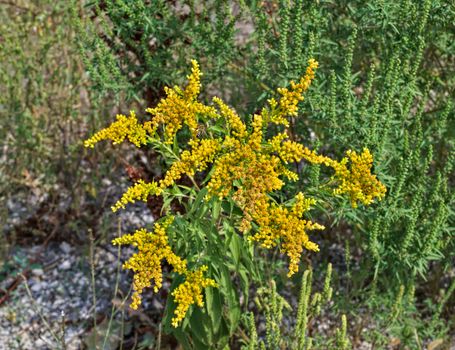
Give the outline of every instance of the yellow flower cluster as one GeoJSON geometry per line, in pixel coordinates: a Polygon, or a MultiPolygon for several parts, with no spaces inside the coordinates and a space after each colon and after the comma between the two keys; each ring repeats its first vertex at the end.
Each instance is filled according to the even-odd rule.
{"type": "Polygon", "coordinates": [[[115,212],[122,207],[123,210],[128,203],[133,203],[137,200],[143,200],[145,203],[150,195],[157,195],[161,194],[161,190],[156,182],[148,183],[141,179],[140,179],[123,194],[122,198],[113,205],[111,209],[115,212]]]}
{"type": "Polygon", "coordinates": [[[348,193],[353,207],[357,207],[357,202],[359,201],[365,205],[370,205],[377,197],[380,201],[385,195],[386,191],[386,187],[377,179],[376,175],[371,174],[373,158],[369,150],[365,148],[361,154],[358,154],[354,151],[350,150],[347,153],[347,158],[345,158],[340,162],[335,164],[333,167],[335,171],[335,178],[342,182],[334,192],[338,194],[348,193]],[[347,168],[348,159],[350,162],[350,169],[347,168]]]}
{"type": "Polygon", "coordinates": [[[139,124],[134,111],[130,111],[130,116],[128,117],[124,115],[117,115],[116,121],[106,128],[101,130],[84,142],[84,146],[87,147],[93,148],[96,143],[103,140],[112,140],[114,144],[119,144],[127,137],[129,141],[138,147],[142,145],[146,144],[146,131],[143,126],[139,124]]]}
{"type": "Polygon", "coordinates": [[[144,128],[153,136],[161,123],[164,127],[164,138],[166,143],[172,143],[175,135],[182,127],[184,124],[188,126],[194,138],[197,134],[199,117],[217,118],[218,116],[215,108],[203,104],[195,100],[201,89],[200,79],[201,73],[197,62],[193,60],[192,74],[188,77],[189,83],[183,92],[179,87],[169,88],[165,88],[166,98],[162,99],[155,108],[148,108],[146,111],[152,114],[153,118],[144,124],[144,128]]]}
{"type": "Polygon", "coordinates": [[[178,326],[185,316],[190,306],[194,304],[198,305],[200,307],[204,307],[202,290],[207,287],[216,287],[218,286],[214,280],[203,276],[203,273],[209,268],[205,265],[195,271],[187,273],[185,281],[181,284],[172,292],[172,296],[174,296],[174,300],[178,305],[174,313],[175,316],[172,320],[172,325],[177,328],[178,326]]]}
{"type": "Polygon", "coordinates": [[[161,262],[164,258],[171,265],[177,273],[184,274],[186,271],[186,261],[182,259],[173,253],[169,245],[166,230],[173,221],[173,217],[168,217],[162,224],[158,223],[155,224],[153,233],[148,232],[144,229],[137,230],[134,234],[127,234],[112,241],[113,245],[125,245],[130,244],[137,247],[138,251],[128,261],[124,263],[123,268],[132,270],[135,272],[133,285],[134,293],[132,297],[132,301],[131,308],[137,309],[141,302],[141,294],[144,288],[151,287],[153,280],[155,284],[154,289],[156,293],[162,285],[162,267],[161,262]]]}
{"type": "Polygon", "coordinates": [[[220,147],[220,140],[208,139],[198,140],[200,139],[192,139],[189,143],[192,148],[191,151],[186,150],[181,153],[180,160],[174,162],[170,168],[166,173],[164,178],[160,182],[160,188],[163,189],[168,187],[173,184],[185,174],[192,176],[194,175],[195,171],[202,171],[206,169],[209,163],[213,162],[214,157],[220,147]]]}
{"type": "MultiPolygon", "coordinates": [[[[293,81],[290,82],[291,87],[290,89],[284,88],[280,88],[276,89],[281,96],[279,103],[280,109],[280,113],[273,119],[277,120],[283,120],[282,116],[283,117],[287,115],[292,116],[297,116],[298,109],[297,104],[304,99],[303,94],[309,87],[311,83],[315,76],[315,71],[318,67],[318,63],[314,59],[310,59],[306,71],[306,73],[300,80],[297,84],[293,81]]],[[[276,102],[273,100],[269,102],[272,108],[276,102]]]]}
{"type": "Polygon", "coordinates": [[[190,305],[195,304],[201,307],[203,306],[203,300],[202,289],[208,287],[217,287],[216,282],[212,279],[203,277],[203,273],[209,268],[207,266],[203,266],[195,271],[189,271],[187,268],[187,262],[174,253],[169,245],[166,231],[172,223],[174,218],[170,215],[162,224],[158,223],[155,224],[153,233],[148,232],[144,229],[137,230],[134,234],[127,234],[113,240],[113,245],[125,245],[130,244],[138,248],[138,253],[134,254],[128,261],[123,264],[123,268],[132,270],[135,272],[133,280],[133,288],[134,292],[132,298],[131,309],[137,309],[141,303],[141,295],[144,289],[152,286],[152,280],[154,283],[154,289],[155,293],[161,288],[163,279],[162,272],[162,260],[166,260],[173,268],[175,272],[185,276],[185,282],[178,286],[173,292],[174,300],[177,304],[175,312],[175,316],[172,320],[173,327],[177,327],[184,317],[190,305]]]}
{"type": "MultiPolygon", "coordinates": [[[[288,141],[282,142],[287,137],[286,133],[281,133],[267,142],[263,142],[263,120],[262,115],[254,115],[252,124],[253,130],[241,137],[233,132],[233,136],[227,136],[221,146],[222,155],[215,160],[213,173],[207,187],[209,195],[215,195],[222,198],[230,194],[243,211],[244,217],[240,226],[241,232],[246,232],[251,229],[253,221],[257,224],[258,230],[250,239],[260,242],[263,247],[268,248],[275,247],[280,241],[282,250],[290,258],[289,276],[298,271],[298,265],[303,248],[315,251],[318,250],[317,245],[309,240],[307,232],[316,229],[323,229],[321,225],[300,218],[314,201],[305,199],[302,194],[297,195],[295,207],[290,211],[282,205],[277,205],[271,202],[269,195],[273,191],[281,189],[284,183],[280,177],[285,176],[292,180],[297,180],[298,176],[283,165],[294,158],[297,149],[303,154],[303,149],[298,148],[299,144],[288,141]]],[[[225,110],[224,114],[230,113],[225,110]]]]}
{"type": "Polygon", "coordinates": [[[225,120],[233,135],[235,137],[239,139],[244,139],[246,136],[246,125],[242,121],[235,111],[230,108],[218,97],[213,97],[213,101],[218,104],[220,111],[221,115],[225,120]]]}
{"type": "MultiPolygon", "coordinates": [[[[318,247],[315,243],[310,241],[306,231],[313,230],[323,230],[324,226],[302,219],[304,212],[308,211],[311,205],[315,203],[315,199],[306,199],[301,192],[295,197],[296,201],[291,210],[283,206],[273,205],[267,214],[268,225],[261,225],[257,233],[251,237],[252,240],[260,242],[262,247],[269,248],[276,246],[279,238],[281,242],[281,249],[290,258],[288,277],[292,276],[298,269],[300,258],[304,248],[313,251],[319,251],[318,247]]],[[[257,221],[265,221],[262,217],[257,221]]]]}
{"type": "Polygon", "coordinates": [[[360,155],[351,150],[346,151],[347,156],[339,162],[325,156],[319,155],[315,152],[310,150],[302,145],[292,141],[285,141],[280,144],[280,138],[276,137],[272,142],[272,148],[286,164],[290,161],[299,161],[304,158],[309,162],[315,164],[323,164],[334,169],[335,172],[334,179],[340,182],[338,188],[334,190],[334,194],[342,194],[347,193],[350,198],[352,206],[356,208],[359,201],[365,205],[371,204],[376,198],[380,200],[385,196],[386,188],[371,172],[373,162],[373,158],[369,150],[365,148],[360,155]],[[349,170],[348,166],[349,161],[351,165],[349,170]]]}
{"type": "MultiPolygon", "coordinates": [[[[334,193],[348,195],[354,208],[359,202],[367,204],[384,197],[386,189],[375,176],[371,174],[372,157],[368,149],[359,154],[348,150],[347,156],[340,162],[318,154],[297,142],[289,140],[285,130],[269,140],[264,140],[264,132],[270,123],[288,125],[287,117],[297,115],[299,102],[315,77],[317,62],[311,59],[305,74],[298,83],[291,82],[290,87],[276,90],[281,97],[278,101],[272,98],[261,112],[253,115],[250,131],[237,113],[218,98],[213,99],[219,110],[196,101],[201,89],[199,67],[196,61],[192,61],[193,67],[185,90],[178,87],[165,89],[167,96],[155,107],[147,110],[154,116],[141,127],[132,112],[130,125],[122,119],[105,129],[86,142],[86,146],[92,146],[94,142],[108,138],[120,143],[126,136],[134,143],[139,145],[145,143],[146,133],[154,139],[159,127],[163,127],[164,143],[173,143],[178,131],[185,125],[191,130],[190,149],[182,151],[159,183],[147,183],[140,181],[133,185],[113,207],[114,211],[137,199],[144,200],[151,194],[159,195],[185,174],[191,177],[198,171],[205,171],[212,163],[211,176],[207,185],[208,197],[215,196],[222,198],[231,196],[244,213],[239,229],[245,233],[256,227],[251,239],[268,248],[279,246],[290,259],[289,275],[296,273],[303,248],[317,252],[318,246],[309,240],[307,231],[324,228],[320,225],[302,218],[313,202],[300,194],[295,197],[295,205],[291,208],[275,203],[270,195],[284,186],[283,177],[296,182],[298,175],[285,166],[290,163],[305,160],[314,164],[323,164],[335,170],[333,178],[340,184],[334,193]],[[209,121],[215,119],[224,122],[226,132],[223,139],[199,138],[197,132],[201,121],[210,128],[209,121]]],[[[183,305],[199,304],[196,291],[189,292],[187,287],[182,286],[174,296],[182,302],[176,317],[177,323],[188,308],[183,305]],[[183,294],[193,296],[183,300],[183,294]]],[[[187,275],[187,282],[196,277],[187,275]]],[[[139,275],[138,279],[143,280],[144,276],[139,275]]]]}
{"type": "Polygon", "coordinates": [[[191,151],[186,150],[182,152],[178,161],[174,162],[170,168],[166,173],[164,178],[157,183],[155,182],[147,183],[142,180],[137,181],[133,186],[129,187],[119,200],[112,206],[112,211],[115,212],[120,208],[124,209],[128,203],[133,203],[138,200],[146,202],[149,196],[154,195],[160,195],[164,189],[171,186],[185,174],[193,176],[196,171],[202,171],[206,169],[209,163],[213,162],[214,157],[220,146],[219,140],[207,139],[200,140],[194,139],[189,142],[192,147],[191,151]]]}
{"type": "Polygon", "coordinates": [[[196,60],[191,61],[192,65],[192,69],[191,74],[187,76],[188,82],[188,83],[184,91],[184,96],[187,101],[193,101],[197,99],[201,90],[201,86],[200,77],[203,75],[196,60]]]}

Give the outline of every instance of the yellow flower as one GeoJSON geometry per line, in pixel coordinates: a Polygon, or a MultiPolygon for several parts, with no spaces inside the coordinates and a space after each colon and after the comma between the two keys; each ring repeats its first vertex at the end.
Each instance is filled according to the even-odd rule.
{"type": "Polygon", "coordinates": [[[220,140],[206,139],[201,140],[197,139],[192,139],[189,143],[192,148],[191,151],[186,150],[181,153],[179,161],[174,162],[170,168],[166,173],[164,178],[160,182],[160,188],[163,189],[172,185],[185,174],[192,176],[194,175],[195,171],[202,171],[206,169],[209,163],[213,162],[215,155],[220,147],[220,140]]]}
{"type": "MultiPolygon", "coordinates": [[[[308,60],[308,65],[305,76],[303,76],[297,84],[293,81],[291,81],[291,88],[278,88],[277,90],[281,97],[279,101],[280,111],[272,120],[282,121],[284,116],[297,116],[298,108],[297,106],[299,102],[303,100],[303,94],[309,87],[311,83],[315,76],[315,71],[318,67],[318,63],[313,59],[308,60]]],[[[275,105],[275,101],[273,99],[270,104],[272,107],[275,105]]]]}
{"type": "Polygon", "coordinates": [[[335,172],[334,179],[341,183],[334,192],[336,194],[348,194],[350,198],[352,206],[357,207],[359,201],[366,205],[371,204],[376,198],[380,200],[385,196],[386,188],[371,172],[373,158],[369,150],[366,147],[359,156],[355,151],[349,150],[346,157],[339,162],[323,155],[319,155],[315,152],[300,144],[293,141],[281,141],[285,138],[283,134],[280,134],[268,142],[272,151],[277,153],[282,161],[286,164],[292,161],[299,162],[302,158],[313,164],[323,164],[334,169],[335,172]],[[351,165],[349,170],[348,166],[349,161],[351,165]]]}
{"type": "Polygon", "coordinates": [[[164,259],[173,267],[173,271],[181,275],[185,275],[185,281],[174,290],[172,294],[177,305],[175,312],[175,316],[172,320],[173,327],[177,327],[186,314],[189,307],[193,304],[203,307],[203,288],[210,287],[217,287],[216,282],[212,279],[203,277],[204,272],[209,268],[205,265],[195,271],[188,271],[187,266],[187,262],[175,254],[170,247],[166,233],[167,229],[172,223],[174,218],[170,215],[161,223],[156,223],[152,234],[144,229],[137,230],[134,234],[127,234],[112,241],[113,245],[125,245],[129,244],[135,246],[139,251],[123,264],[123,268],[134,270],[132,302],[130,306],[133,309],[137,309],[142,301],[141,295],[144,289],[152,286],[153,281],[155,294],[162,286],[163,277],[162,274],[162,262],[164,259]]]}
{"type": "Polygon", "coordinates": [[[306,199],[301,192],[295,197],[296,201],[291,210],[281,205],[272,205],[265,215],[269,216],[265,222],[264,217],[254,219],[261,223],[259,230],[249,239],[259,242],[262,247],[269,248],[275,247],[281,241],[281,249],[290,258],[288,277],[292,276],[297,271],[303,250],[303,248],[313,251],[318,251],[319,249],[317,245],[309,240],[307,232],[311,230],[320,230],[325,228],[321,225],[305,220],[301,218],[304,212],[308,211],[311,205],[316,202],[312,199],[306,199]]]}
{"type": "Polygon", "coordinates": [[[193,138],[197,138],[198,122],[200,117],[218,118],[219,117],[214,107],[208,106],[196,101],[201,88],[200,79],[201,74],[197,63],[194,59],[192,62],[193,65],[192,74],[188,76],[189,82],[184,92],[179,87],[169,88],[165,87],[166,98],[162,99],[155,108],[148,108],[146,111],[152,114],[152,120],[144,123],[144,128],[148,131],[150,135],[154,135],[161,123],[164,127],[164,136],[165,143],[173,144],[173,139],[177,132],[186,124],[190,130],[193,138]]]}
{"type": "Polygon", "coordinates": [[[261,144],[263,140],[263,120],[262,115],[255,114],[253,117],[252,125],[253,129],[248,139],[248,144],[254,152],[255,151],[259,151],[261,147],[261,144]]]}
{"type": "Polygon", "coordinates": [[[198,62],[195,60],[191,60],[192,66],[192,72],[191,74],[187,76],[188,82],[188,84],[184,91],[185,99],[189,101],[196,100],[199,95],[201,89],[201,85],[200,78],[203,75],[200,70],[198,62]]]}
{"type": "Polygon", "coordinates": [[[93,148],[96,143],[103,140],[112,140],[114,144],[119,144],[127,137],[129,141],[138,147],[142,145],[146,144],[146,132],[142,125],[138,123],[136,116],[134,111],[130,111],[130,115],[129,117],[119,114],[116,121],[106,128],[101,130],[84,142],[84,146],[87,147],[93,148]]]}
{"type": "Polygon", "coordinates": [[[377,179],[376,175],[371,174],[371,170],[373,161],[373,157],[366,147],[361,154],[357,154],[355,151],[349,150],[347,153],[347,158],[344,158],[342,162],[334,165],[335,175],[334,177],[342,183],[338,187],[334,192],[338,194],[348,193],[353,207],[357,207],[357,202],[359,201],[366,205],[371,204],[377,197],[380,201],[385,195],[386,191],[386,187],[377,179]],[[347,168],[348,158],[350,163],[350,169],[347,168]]]}
{"type": "Polygon", "coordinates": [[[172,325],[177,328],[178,326],[185,316],[190,306],[194,304],[200,307],[204,307],[202,290],[207,287],[217,287],[216,282],[212,279],[203,277],[203,273],[209,268],[205,265],[193,272],[187,272],[185,281],[181,284],[172,292],[172,296],[174,296],[174,300],[177,305],[177,307],[174,313],[175,317],[172,318],[172,325]]]}
{"type": "Polygon", "coordinates": [[[218,104],[222,117],[224,117],[234,137],[241,140],[245,138],[247,134],[246,131],[246,125],[242,122],[241,118],[237,115],[235,111],[230,108],[218,97],[213,97],[213,101],[218,104]]]}
{"type": "Polygon", "coordinates": [[[154,280],[154,291],[157,292],[162,285],[162,267],[161,262],[164,258],[173,267],[174,271],[180,274],[185,274],[187,271],[186,262],[172,252],[165,232],[173,220],[172,216],[166,219],[162,224],[158,223],[155,224],[153,233],[148,232],[144,229],[137,230],[134,234],[127,234],[112,241],[113,245],[123,245],[130,244],[138,248],[138,252],[131,257],[128,261],[123,264],[123,268],[133,270],[135,274],[133,280],[133,292],[131,308],[137,309],[141,302],[141,295],[144,288],[151,287],[154,280]]]}
{"type": "Polygon", "coordinates": [[[141,179],[136,182],[133,186],[129,187],[120,200],[115,203],[111,208],[114,213],[121,208],[125,208],[126,204],[133,203],[137,200],[143,200],[145,203],[150,195],[157,195],[161,194],[161,190],[158,186],[156,182],[146,183],[141,179]]]}

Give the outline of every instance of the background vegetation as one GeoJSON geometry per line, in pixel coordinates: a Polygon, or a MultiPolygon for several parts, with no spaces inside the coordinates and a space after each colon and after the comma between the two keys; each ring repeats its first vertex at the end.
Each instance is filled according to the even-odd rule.
{"type": "MultiPolygon", "coordinates": [[[[102,208],[111,206],[96,195],[103,178],[115,179],[120,176],[150,179],[163,173],[164,161],[151,149],[137,151],[124,147],[108,153],[104,147],[88,154],[82,147],[82,139],[112,121],[115,113],[135,109],[141,117],[146,107],[153,107],[164,95],[164,87],[183,83],[193,57],[201,63],[205,99],[218,95],[242,115],[254,114],[277,89],[302,75],[309,57],[317,59],[320,66],[313,84],[300,107],[301,114],[291,120],[291,138],[338,159],[348,148],[360,151],[366,144],[374,155],[375,172],[389,191],[382,203],[353,211],[347,200],[325,201],[329,194],[317,189],[329,174],[315,165],[294,164],[301,180],[284,188],[282,198],[301,190],[328,205],[320,204],[312,214],[328,228],[316,238],[322,251],[305,255],[301,270],[308,269],[321,294],[328,262],[334,266],[331,281],[333,293],[324,306],[315,302],[306,320],[313,348],[360,348],[364,341],[373,349],[400,348],[448,348],[455,336],[454,299],[454,158],[455,32],[455,5],[450,1],[427,0],[373,1],[167,1],[123,0],[55,2],[26,0],[0,3],[0,148],[0,189],[3,230],[3,261],[8,261],[16,246],[63,240],[85,247],[88,227],[94,231],[98,245],[109,245],[106,234],[116,230],[103,224],[102,208]],[[19,210],[25,213],[14,220],[19,210]]],[[[299,297],[300,284],[307,295],[308,272],[287,280],[279,252],[256,252],[265,270],[284,272],[269,275],[272,284],[262,293],[259,285],[250,285],[252,303],[239,303],[239,309],[252,315],[241,319],[230,340],[231,348],[264,346],[271,349],[293,347],[294,336],[283,331],[303,317],[291,312],[298,300],[305,305],[305,297],[299,297]]],[[[141,333],[156,349],[159,332],[141,333]]],[[[2,278],[16,272],[4,263],[2,278]]],[[[148,203],[158,219],[157,203],[148,203]]],[[[174,343],[164,337],[161,346],[174,343]]],[[[139,318],[134,324],[139,329],[143,323],[139,318]]],[[[125,339],[136,333],[130,330],[125,339]]]]}

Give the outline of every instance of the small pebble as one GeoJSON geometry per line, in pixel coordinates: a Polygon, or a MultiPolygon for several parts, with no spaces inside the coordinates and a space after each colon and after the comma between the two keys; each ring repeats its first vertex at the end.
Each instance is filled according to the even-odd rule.
{"type": "Polygon", "coordinates": [[[63,242],[60,244],[60,248],[64,253],[68,254],[72,251],[72,247],[67,242],[63,242]]]}
{"type": "Polygon", "coordinates": [[[63,270],[67,270],[71,268],[71,262],[68,260],[66,260],[59,265],[59,269],[63,270]]]}
{"type": "Polygon", "coordinates": [[[31,291],[35,292],[39,292],[42,288],[43,287],[42,283],[36,282],[38,283],[33,284],[30,289],[31,289],[31,291]]]}
{"type": "Polygon", "coordinates": [[[32,270],[32,274],[36,276],[42,276],[44,273],[43,269],[39,268],[32,270]]]}

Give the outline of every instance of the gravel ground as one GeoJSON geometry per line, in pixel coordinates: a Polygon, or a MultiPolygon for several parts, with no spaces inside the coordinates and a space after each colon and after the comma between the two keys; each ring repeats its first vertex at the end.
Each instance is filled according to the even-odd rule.
{"type": "MultiPolygon", "coordinates": [[[[51,244],[46,247],[36,246],[29,248],[18,248],[13,257],[19,260],[23,256],[37,256],[37,262],[26,268],[27,282],[30,294],[27,293],[26,283],[18,277],[20,283],[0,310],[0,349],[56,349],[56,342],[51,332],[60,338],[62,333],[62,325],[64,321],[65,334],[64,338],[68,349],[79,349],[82,341],[81,337],[85,332],[91,321],[93,313],[93,304],[89,261],[85,252],[78,251],[65,242],[59,244],[51,244]]],[[[107,248],[95,248],[95,269],[97,294],[104,296],[97,300],[96,312],[100,314],[108,313],[111,306],[110,302],[113,296],[113,286],[116,274],[116,254],[115,249],[107,248]]],[[[3,288],[10,283],[14,277],[10,277],[1,283],[3,288]]],[[[122,272],[121,285],[126,280],[122,272]]]]}
{"type": "MultiPolygon", "coordinates": [[[[64,340],[67,350],[80,349],[88,344],[93,323],[94,308],[91,278],[90,249],[89,238],[87,233],[87,244],[76,245],[63,241],[51,241],[46,244],[13,247],[0,272],[0,350],[28,349],[39,350],[59,348],[64,340]],[[26,283],[20,274],[26,275],[26,283]]],[[[108,227],[103,227],[106,237],[102,237],[94,244],[94,264],[97,301],[96,312],[98,322],[109,319],[113,302],[118,306],[122,303],[118,296],[127,294],[131,285],[131,273],[120,269],[117,299],[114,299],[114,291],[117,278],[117,249],[108,242],[117,235],[117,224],[121,223],[122,233],[131,232],[140,227],[150,227],[153,222],[152,216],[144,203],[138,203],[114,215],[107,205],[102,221],[108,223],[108,227]]],[[[31,194],[27,197],[8,201],[7,206],[11,215],[3,226],[4,233],[26,221],[46,198],[31,194]]],[[[112,185],[108,180],[105,184],[111,201],[118,199],[125,187],[111,192],[112,185]]],[[[121,249],[120,263],[126,260],[134,252],[130,246],[121,249]]],[[[145,299],[144,308],[154,301],[145,299]]],[[[154,306],[162,309],[163,305],[156,305],[156,300],[154,306]]],[[[126,317],[131,316],[127,310],[126,317]]]]}

